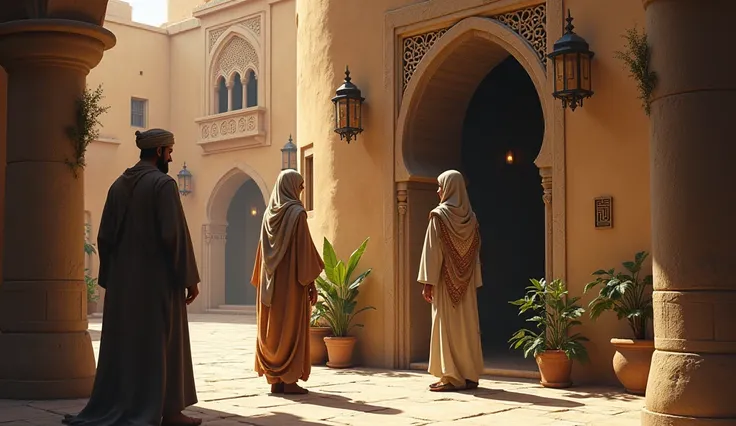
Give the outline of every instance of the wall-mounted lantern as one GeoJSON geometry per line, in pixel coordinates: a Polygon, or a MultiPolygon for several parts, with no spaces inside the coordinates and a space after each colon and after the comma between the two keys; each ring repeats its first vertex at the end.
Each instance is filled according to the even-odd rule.
{"type": "Polygon", "coordinates": [[[557,99],[561,99],[563,108],[569,107],[573,111],[579,106],[583,107],[583,100],[593,95],[591,83],[591,61],[594,54],[590,49],[586,40],[574,33],[573,19],[568,9],[567,25],[563,36],[554,43],[553,51],[547,57],[553,60],[554,74],[554,89],[553,96],[557,99]]]}
{"type": "Polygon", "coordinates": [[[281,150],[282,160],[282,166],[281,170],[291,169],[296,170],[297,168],[297,147],[293,142],[291,134],[287,142],[281,150]]]}
{"type": "Polygon", "coordinates": [[[361,96],[361,92],[359,88],[351,82],[350,72],[347,66],[346,67],[344,83],[336,90],[336,96],[332,99],[335,109],[335,127],[334,131],[340,135],[341,140],[345,138],[348,143],[353,139],[357,139],[357,135],[363,131],[362,124],[362,105],[365,99],[361,96]]]}
{"type": "Polygon", "coordinates": [[[186,163],[184,163],[183,168],[177,175],[178,179],[179,191],[182,196],[188,196],[192,191],[192,175],[187,168],[186,163]]]}

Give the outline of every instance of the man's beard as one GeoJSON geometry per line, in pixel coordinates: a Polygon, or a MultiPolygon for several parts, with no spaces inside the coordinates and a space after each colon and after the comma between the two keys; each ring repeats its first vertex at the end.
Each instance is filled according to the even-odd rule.
{"type": "Polygon", "coordinates": [[[169,167],[168,163],[164,157],[160,156],[158,156],[156,162],[156,167],[163,173],[168,174],[169,168],[169,167]]]}

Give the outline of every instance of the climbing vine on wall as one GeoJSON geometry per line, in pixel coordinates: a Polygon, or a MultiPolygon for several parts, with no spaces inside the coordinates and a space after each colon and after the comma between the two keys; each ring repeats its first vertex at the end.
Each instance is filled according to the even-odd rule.
{"type": "Polygon", "coordinates": [[[615,57],[623,61],[629,70],[631,76],[637,83],[639,94],[645,112],[649,117],[651,110],[651,100],[652,94],[657,82],[657,76],[655,72],[650,70],[650,50],[645,31],[639,32],[636,26],[627,30],[623,37],[626,41],[626,49],[623,51],[615,51],[615,57]]]}
{"type": "Polygon", "coordinates": [[[76,101],[76,124],[67,128],[67,134],[73,144],[74,150],[74,159],[67,159],[67,163],[74,174],[75,178],[79,176],[79,171],[86,166],[85,156],[87,148],[91,142],[95,140],[99,135],[99,126],[102,126],[98,118],[109,109],[109,106],[102,106],[101,102],[104,97],[102,87],[100,84],[95,90],[85,89],[81,98],[76,101]]]}

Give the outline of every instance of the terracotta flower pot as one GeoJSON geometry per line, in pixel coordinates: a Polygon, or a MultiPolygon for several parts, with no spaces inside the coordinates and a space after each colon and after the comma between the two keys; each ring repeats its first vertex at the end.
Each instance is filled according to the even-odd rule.
{"type": "Polygon", "coordinates": [[[654,344],[653,340],[644,340],[622,339],[612,338],[611,342],[616,349],[613,359],[613,368],[618,379],[625,388],[627,392],[638,395],[643,395],[645,394],[652,356],[654,351],[654,344]]]}
{"type": "Polygon", "coordinates": [[[328,327],[310,327],[310,361],[312,365],[321,365],[325,363],[327,356],[327,351],[324,339],[326,337],[331,333],[331,329],[328,327]]]}
{"type": "Polygon", "coordinates": [[[556,388],[565,388],[572,385],[571,377],[572,361],[567,356],[564,351],[558,350],[548,350],[536,356],[536,362],[537,362],[541,377],[540,383],[545,387],[556,388]]]}
{"type": "Polygon", "coordinates": [[[352,366],[352,357],[354,346],[357,340],[355,337],[349,337],[324,337],[324,342],[325,342],[328,354],[328,359],[327,366],[333,368],[346,368],[352,366]]]}

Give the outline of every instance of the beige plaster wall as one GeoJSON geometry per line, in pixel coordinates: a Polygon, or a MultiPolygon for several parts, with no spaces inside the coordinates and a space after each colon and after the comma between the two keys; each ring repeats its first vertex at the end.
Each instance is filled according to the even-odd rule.
{"type": "MultiPolygon", "coordinates": [[[[580,294],[585,283],[590,280],[590,273],[601,268],[620,268],[621,262],[631,260],[637,251],[651,249],[649,181],[649,120],[640,106],[635,82],[630,78],[621,61],[614,57],[614,51],[623,50],[625,41],[620,35],[635,24],[642,30],[645,23],[643,6],[639,0],[619,0],[592,3],[584,0],[567,0],[565,6],[572,10],[576,32],[586,38],[595,54],[592,72],[595,95],[579,110],[565,113],[567,177],[567,279],[572,291],[580,294]],[[594,228],[594,209],[593,198],[602,195],[613,196],[613,230],[598,230],[594,228]]],[[[575,379],[579,381],[604,380],[614,383],[615,379],[610,362],[614,352],[609,340],[613,337],[633,338],[625,321],[618,321],[614,313],[607,313],[594,324],[585,323],[584,334],[592,340],[588,346],[592,361],[590,366],[576,366],[575,379]]],[[[585,296],[583,300],[586,304],[593,298],[593,294],[585,296]]],[[[651,261],[646,264],[647,271],[651,271],[651,261]]]]}
{"type": "MultiPolygon", "coordinates": [[[[166,32],[155,28],[109,17],[104,26],[113,32],[118,40],[117,46],[105,55],[99,66],[88,75],[87,84],[91,90],[102,84],[105,98],[103,102],[110,109],[101,117],[100,139],[90,144],[87,153],[87,166],[85,170],[85,210],[89,211],[92,224],[91,238],[95,242],[102,210],[109,186],[124,170],[137,162],[139,152],[135,145],[135,131],[140,129],[131,127],[131,97],[147,99],[149,107],[147,117],[148,125],[156,127],[169,127],[169,42],[166,32]]],[[[92,275],[96,276],[98,264],[96,257],[92,263],[92,275]]]]}
{"type": "MultiPolygon", "coordinates": [[[[232,7],[198,13],[198,18],[191,18],[162,29],[111,19],[105,25],[118,36],[118,45],[91,74],[88,83],[91,88],[103,82],[107,104],[112,108],[102,118],[101,141],[92,143],[88,152],[88,165],[85,177],[85,202],[93,223],[92,238],[95,239],[102,209],[109,186],[124,170],[137,162],[139,152],[134,143],[136,128],[130,127],[130,97],[149,99],[148,126],[169,128],[177,138],[169,173],[175,177],[185,161],[193,176],[193,193],[182,199],[200,271],[202,295],[189,309],[193,312],[203,312],[223,289],[209,289],[206,270],[204,226],[211,223],[210,216],[226,217],[230,198],[242,182],[251,178],[258,183],[267,198],[280,170],[281,148],[293,133],[296,141],[296,101],[294,0],[238,2],[232,7]],[[209,30],[227,28],[258,14],[263,14],[261,31],[263,48],[259,77],[260,105],[266,108],[265,145],[221,153],[206,154],[199,145],[200,129],[195,120],[207,116],[206,102],[213,88],[207,82],[210,59],[207,50],[209,30]]],[[[95,258],[93,276],[98,271],[95,258]]]]}
{"type": "MultiPolygon", "coordinates": [[[[393,332],[384,321],[396,272],[394,256],[396,215],[393,153],[394,111],[384,107],[390,105],[393,81],[387,80],[387,71],[400,65],[385,63],[384,12],[407,6],[444,11],[450,20],[460,7],[480,7],[489,2],[464,1],[457,6],[438,0],[427,2],[378,0],[356,6],[352,1],[324,0],[297,0],[298,40],[297,53],[297,104],[300,145],[314,144],[316,196],[312,224],[313,234],[334,239],[339,256],[344,258],[368,235],[372,240],[360,268],[373,267],[374,273],[363,287],[360,303],[374,305],[379,310],[366,313],[360,320],[367,326],[355,333],[360,337],[359,358],[366,365],[390,365],[392,354],[386,353],[393,343],[386,341],[393,332]],[[365,132],[349,145],[332,132],[333,108],[330,99],[341,82],[345,64],[350,64],[353,79],[365,96],[364,124],[365,132]]],[[[581,293],[593,270],[618,266],[639,250],[648,250],[650,245],[648,155],[648,120],[639,105],[634,83],[613,52],[623,47],[624,41],[620,36],[633,24],[643,25],[643,9],[639,0],[592,2],[569,0],[563,5],[574,14],[577,32],[588,40],[596,54],[593,72],[595,96],[586,102],[584,108],[565,113],[567,200],[553,200],[566,204],[567,247],[566,276],[572,293],[581,293]],[[614,198],[614,229],[603,231],[594,230],[593,197],[611,194],[614,198]]],[[[589,346],[593,361],[588,367],[575,366],[575,381],[615,382],[610,362],[613,352],[608,340],[612,337],[628,337],[627,325],[610,314],[581,330],[592,340],[589,346]]],[[[498,6],[513,8],[514,1],[497,1],[498,6]]],[[[427,323],[421,311],[411,323],[427,323]]],[[[416,27],[416,34],[433,29],[416,27]]],[[[410,291],[420,292],[418,285],[410,291]]]]}

